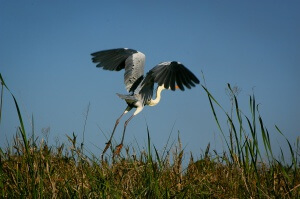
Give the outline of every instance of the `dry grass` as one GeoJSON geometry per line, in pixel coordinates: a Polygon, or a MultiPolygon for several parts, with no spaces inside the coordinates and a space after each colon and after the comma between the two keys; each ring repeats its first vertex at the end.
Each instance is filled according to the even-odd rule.
{"type": "MultiPolygon", "coordinates": [[[[204,154],[200,154],[200,159],[194,160],[193,154],[190,155],[188,167],[183,168],[183,152],[179,136],[177,143],[162,154],[160,154],[151,142],[148,129],[148,142],[147,151],[140,151],[137,156],[127,148],[124,156],[102,161],[101,159],[92,155],[88,156],[84,153],[84,145],[77,143],[75,135],[69,137],[69,142],[56,147],[50,146],[44,139],[38,140],[34,138],[27,139],[22,119],[22,115],[15,97],[11,94],[14,100],[20,122],[19,132],[15,135],[12,145],[5,148],[0,148],[0,198],[7,198],[300,198],[299,141],[293,145],[286,139],[290,149],[290,157],[282,157],[278,160],[274,157],[268,131],[264,125],[261,117],[257,112],[254,95],[249,98],[251,114],[249,117],[243,115],[238,106],[237,99],[233,89],[228,85],[232,98],[233,106],[231,114],[223,111],[227,120],[227,131],[219,124],[219,118],[216,113],[216,107],[223,109],[203,85],[204,90],[207,94],[215,120],[227,146],[227,150],[221,153],[211,152],[208,146],[204,154]],[[259,142],[263,143],[264,149],[258,148],[259,142]],[[283,160],[291,158],[291,162],[287,163],[283,160]],[[225,136],[225,132],[229,132],[230,136],[225,136]],[[267,154],[267,158],[263,158],[263,154],[267,154]]],[[[9,91],[0,74],[2,86],[1,94],[5,88],[9,91]]],[[[2,93],[0,109],[2,109],[2,93]]],[[[280,134],[285,135],[276,127],[280,134]]]]}
{"type": "Polygon", "coordinates": [[[29,144],[29,153],[27,153],[21,137],[15,136],[14,145],[1,152],[0,160],[1,198],[17,198],[21,197],[32,198],[113,198],[200,198],[204,197],[219,198],[297,198],[300,193],[300,171],[298,167],[295,171],[289,167],[285,167],[280,164],[268,165],[261,163],[257,168],[257,175],[254,168],[247,170],[237,162],[230,161],[226,155],[212,159],[210,155],[194,162],[192,155],[187,169],[182,170],[182,150],[180,150],[180,142],[171,150],[174,154],[165,157],[163,162],[158,161],[159,157],[152,157],[151,152],[141,152],[138,157],[127,154],[123,157],[115,159],[109,162],[94,158],[92,159],[83,154],[80,148],[65,149],[63,145],[56,148],[49,147],[42,140],[38,147],[29,144]]]}

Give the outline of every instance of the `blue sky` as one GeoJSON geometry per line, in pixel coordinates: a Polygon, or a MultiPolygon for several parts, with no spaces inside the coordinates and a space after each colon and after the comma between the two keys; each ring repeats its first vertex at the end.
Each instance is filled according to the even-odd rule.
{"type": "MultiPolygon", "coordinates": [[[[299,90],[300,60],[300,1],[155,1],[4,1],[0,0],[0,71],[7,84],[18,100],[24,117],[25,125],[29,132],[31,128],[31,116],[33,115],[36,134],[43,138],[42,129],[50,128],[49,142],[65,142],[66,136],[75,133],[81,140],[88,103],[90,105],[85,134],[85,146],[96,154],[101,152],[106,141],[104,134],[109,136],[116,120],[126,107],[125,103],[117,97],[115,93],[126,93],[122,72],[103,71],[92,64],[90,53],[101,50],[123,47],[136,49],[146,54],[146,72],[162,61],[180,61],[192,71],[203,82],[201,70],[203,71],[208,88],[219,102],[229,111],[230,103],[225,91],[227,82],[242,89],[239,95],[240,106],[247,115],[249,111],[248,98],[254,92],[260,107],[260,112],[276,146],[283,143],[283,138],[276,131],[274,125],[278,126],[293,143],[300,134],[300,94],[299,90]]],[[[178,130],[187,154],[191,151],[197,157],[210,141],[212,148],[222,149],[223,144],[213,117],[207,97],[200,85],[195,88],[184,92],[163,91],[161,103],[154,107],[147,107],[129,123],[124,144],[145,147],[147,138],[146,124],[148,124],[153,144],[162,151],[174,124],[171,140],[176,139],[178,130]]],[[[5,91],[2,119],[0,127],[0,147],[10,143],[18,125],[17,115],[11,96],[5,91]]],[[[115,134],[116,143],[120,141],[124,122],[132,112],[123,118],[115,134]]]]}

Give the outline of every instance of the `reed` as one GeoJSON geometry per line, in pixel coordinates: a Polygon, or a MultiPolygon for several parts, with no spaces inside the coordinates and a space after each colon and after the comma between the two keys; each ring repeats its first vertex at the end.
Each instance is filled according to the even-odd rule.
{"type": "Polygon", "coordinates": [[[277,133],[281,135],[288,144],[291,162],[286,161],[281,147],[281,154],[278,159],[273,152],[273,147],[270,138],[271,134],[266,127],[261,116],[253,94],[249,98],[250,115],[245,115],[240,109],[235,89],[227,85],[232,101],[232,111],[227,112],[208,90],[206,86],[202,85],[203,90],[207,95],[214,119],[227,148],[220,152],[210,151],[210,144],[208,144],[205,153],[196,156],[200,159],[195,160],[194,155],[190,152],[188,167],[183,167],[183,159],[186,158],[179,134],[176,143],[169,144],[169,140],[161,153],[151,141],[150,132],[147,125],[146,130],[148,135],[146,150],[125,147],[125,152],[119,157],[111,157],[104,160],[91,153],[87,155],[84,141],[80,142],[75,134],[68,135],[68,143],[51,146],[47,140],[35,138],[33,127],[32,134],[29,138],[23,123],[22,115],[16,99],[8,88],[0,74],[1,85],[0,122],[1,118],[2,106],[3,90],[9,91],[14,101],[19,121],[19,127],[11,145],[0,149],[0,192],[1,198],[132,198],[280,198],[299,198],[300,190],[299,147],[299,139],[293,144],[285,137],[283,132],[276,126],[277,133]],[[227,125],[222,125],[220,121],[221,117],[226,118],[227,125]]]}

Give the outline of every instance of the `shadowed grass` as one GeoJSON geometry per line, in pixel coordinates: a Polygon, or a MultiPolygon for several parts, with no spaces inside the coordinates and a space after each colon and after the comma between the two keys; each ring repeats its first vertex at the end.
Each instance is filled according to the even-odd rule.
{"type": "MultiPolygon", "coordinates": [[[[226,112],[205,86],[201,86],[207,95],[212,110],[213,116],[227,148],[222,152],[211,152],[209,143],[204,154],[196,155],[202,157],[196,161],[191,153],[187,167],[183,168],[184,151],[178,134],[177,142],[169,148],[165,147],[161,153],[151,142],[150,133],[147,125],[146,129],[148,136],[146,150],[140,150],[137,155],[131,152],[130,148],[125,146],[125,153],[120,157],[102,161],[94,155],[85,155],[84,141],[80,142],[74,133],[68,136],[69,143],[61,144],[54,147],[49,145],[47,140],[34,138],[34,128],[32,128],[32,135],[28,141],[21,114],[17,101],[4,82],[0,73],[1,86],[9,91],[15,103],[20,125],[11,145],[6,148],[0,148],[0,194],[2,198],[136,198],[268,198],[299,198],[300,190],[299,151],[299,138],[293,146],[276,125],[277,132],[283,136],[289,147],[289,157],[284,157],[282,149],[280,158],[276,158],[273,152],[273,147],[270,140],[271,135],[265,126],[261,117],[253,95],[249,97],[250,116],[244,115],[239,106],[236,94],[228,83],[228,89],[231,93],[233,109],[232,114],[226,112]],[[224,127],[220,124],[220,119],[225,117],[228,125],[224,127]],[[221,109],[221,115],[217,115],[217,109],[221,109]],[[291,158],[291,162],[286,162],[287,158],[291,158]]],[[[2,109],[2,93],[1,95],[1,111],[2,109]]]]}

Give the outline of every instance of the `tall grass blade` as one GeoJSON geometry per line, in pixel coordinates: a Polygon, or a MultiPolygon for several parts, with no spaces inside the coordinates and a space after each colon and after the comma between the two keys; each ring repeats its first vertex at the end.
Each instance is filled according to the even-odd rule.
{"type": "Polygon", "coordinates": [[[292,161],[293,165],[297,165],[296,159],[295,156],[294,151],[289,141],[286,137],[281,131],[278,127],[279,126],[275,125],[276,130],[284,137],[288,144],[292,159],[292,161]]]}
{"type": "MultiPolygon", "coordinates": [[[[0,73],[1,87],[7,89],[13,97],[19,120],[18,130],[13,140],[13,145],[4,149],[0,147],[0,198],[299,198],[300,191],[299,152],[300,136],[294,146],[276,126],[277,131],[286,139],[291,157],[291,163],[283,164],[290,158],[284,155],[284,150],[280,147],[281,157],[277,161],[273,156],[271,141],[272,136],[264,125],[256,104],[254,95],[250,96],[250,104],[251,116],[246,116],[241,109],[241,104],[238,100],[234,87],[227,85],[232,94],[230,112],[226,112],[208,90],[204,87],[217,128],[229,148],[220,153],[213,149],[210,154],[210,144],[207,145],[206,150],[199,155],[190,154],[190,160],[186,168],[183,168],[185,147],[182,147],[179,131],[177,140],[179,144],[169,143],[170,137],[174,127],[173,125],[170,135],[161,155],[157,147],[151,142],[150,131],[147,124],[147,141],[144,147],[138,148],[137,155],[133,146],[134,155],[129,154],[130,149],[126,147],[126,156],[108,161],[102,161],[95,155],[88,151],[86,146],[81,146],[74,131],[70,136],[66,135],[70,144],[64,148],[64,144],[54,146],[49,146],[49,142],[42,140],[39,146],[34,127],[35,122],[32,115],[32,142],[26,138],[25,127],[22,118],[21,111],[16,99],[8,89],[0,73]],[[259,147],[262,141],[262,148],[268,153],[269,165],[262,158],[263,151],[259,147]],[[228,131],[232,136],[232,146],[228,144],[228,131]],[[227,122],[223,128],[223,119],[227,122]],[[231,158],[227,154],[229,149],[231,158]],[[201,159],[196,160],[197,155],[201,159]]],[[[82,133],[84,137],[85,126],[82,133]]]]}
{"type": "Polygon", "coordinates": [[[259,117],[259,121],[261,129],[262,136],[265,149],[269,164],[270,163],[272,163],[274,159],[271,147],[271,144],[268,131],[266,130],[265,130],[262,118],[261,117],[260,115],[259,117]]]}
{"type": "Polygon", "coordinates": [[[147,147],[148,151],[148,161],[151,160],[152,160],[151,146],[150,135],[149,129],[147,124],[147,143],[148,149],[147,147]]]}
{"type": "MultiPolygon", "coordinates": [[[[292,164],[291,167],[292,165],[294,169],[293,173],[293,177],[294,176],[292,184],[295,185],[295,181],[297,174],[297,166],[298,164],[297,159],[297,155],[295,154],[290,142],[289,141],[286,137],[281,131],[276,124],[275,127],[280,134],[284,137],[288,144],[292,160],[292,164]]],[[[299,145],[299,139],[297,139],[296,146],[296,150],[298,149],[299,145]]]]}
{"type": "MultiPolygon", "coordinates": [[[[220,131],[221,132],[224,139],[226,143],[228,149],[230,150],[229,144],[222,129],[217,116],[214,106],[212,102],[212,100],[226,113],[222,107],[215,99],[206,88],[202,85],[203,88],[206,92],[209,100],[210,106],[214,116],[215,120],[220,131]]],[[[232,153],[231,150],[230,153],[232,153]]]]}
{"type": "MultiPolygon", "coordinates": [[[[175,121],[173,124],[170,132],[166,143],[164,147],[163,154],[162,152],[162,157],[164,157],[165,153],[169,153],[169,149],[167,152],[167,147],[170,141],[171,135],[172,135],[175,124],[175,121]]],[[[171,149],[175,141],[173,141],[170,147],[171,149]]]]}
{"type": "Polygon", "coordinates": [[[13,98],[17,111],[20,124],[20,130],[23,140],[27,154],[29,153],[29,150],[27,138],[25,129],[22,117],[17,101],[15,97],[11,92],[5,83],[2,77],[1,72],[0,75],[1,84],[5,86],[6,88],[10,93],[13,98]]]}
{"type": "Polygon", "coordinates": [[[160,156],[159,156],[157,148],[153,145],[155,151],[157,162],[158,160],[159,168],[160,168],[164,167],[163,166],[160,156]]]}
{"type": "Polygon", "coordinates": [[[0,125],[1,123],[2,115],[2,111],[3,99],[4,85],[3,80],[1,74],[0,74],[1,88],[0,104],[0,125]]]}

